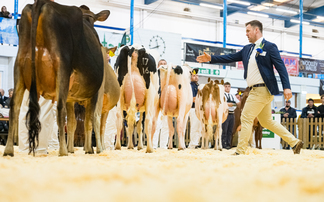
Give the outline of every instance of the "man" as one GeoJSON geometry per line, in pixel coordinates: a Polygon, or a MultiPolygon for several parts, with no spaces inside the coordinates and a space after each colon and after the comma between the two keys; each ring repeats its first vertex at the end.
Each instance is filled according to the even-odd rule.
{"type": "Polygon", "coordinates": [[[284,118],[296,118],[297,116],[296,111],[295,109],[291,107],[291,101],[289,100],[286,101],[286,106],[284,108],[280,109],[281,115],[281,119],[284,118]]]}
{"type": "Polygon", "coordinates": [[[211,56],[205,53],[197,58],[197,62],[224,63],[243,61],[244,71],[244,78],[247,79],[247,83],[251,90],[248,98],[243,109],[241,118],[242,128],[236,152],[232,155],[246,154],[248,146],[248,141],[252,133],[252,128],[253,120],[257,117],[262,126],[272,131],[293,147],[293,151],[295,154],[299,154],[304,142],[297,139],[283,126],[272,119],[271,108],[271,103],[275,95],[279,94],[279,88],[274,74],[273,67],[274,65],[278,72],[283,86],[285,99],[289,100],[292,96],[288,74],[285,66],[280,56],[278,49],[276,45],[264,39],[262,34],[263,28],[262,23],[256,20],[245,23],[246,27],[246,35],[251,44],[244,46],[242,50],[234,54],[217,56],[211,56]]]}
{"type": "Polygon", "coordinates": [[[318,113],[317,116],[323,118],[324,118],[324,95],[321,95],[321,99],[322,105],[321,105],[316,109],[318,109],[318,113]]]}
{"type": "Polygon", "coordinates": [[[1,108],[5,106],[5,101],[9,98],[3,95],[5,94],[3,89],[0,89],[0,103],[1,107],[0,105],[1,108]]]}
{"type": "Polygon", "coordinates": [[[226,120],[222,125],[222,147],[226,149],[230,149],[231,147],[231,141],[233,128],[234,122],[234,111],[236,107],[236,103],[240,102],[236,97],[231,94],[230,95],[231,85],[229,82],[225,82],[224,84],[225,90],[225,97],[227,101],[229,111],[228,116],[226,120]]]}
{"type": "MultiPolygon", "coordinates": [[[[161,149],[167,149],[168,140],[169,136],[168,122],[168,118],[167,116],[163,116],[161,112],[159,112],[158,120],[157,121],[156,126],[156,130],[153,137],[153,148],[156,149],[157,149],[158,145],[159,144],[161,149]],[[160,144],[158,143],[160,142],[160,144]]],[[[158,63],[158,69],[163,65],[167,65],[167,63],[165,59],[161,59],[158,63]]],[[[159,87],[159,94],[161,89],[159,87]]]]}
{"type": "Polygon", "coordinates": [[[237,99],[237,100],[241,101],[241,95],[238,93],[236,93],[235,96],[237,99]]]}
{"type": "Polygon", "coordinates": [[[12,88],[8,90],[9,96],[7,100],[6,98],[6,101],[4,103],[4,107],[6,108],[10,108],[10,103],[13,93],[13,89],[12,88]]]}
{"type": "Polygon", "coordinates": [[[198,91],[198,87],[199,85],[198,83],[199,79],[198,74],[199,68],[194,68],[191,74],[191,83],[193,98],[193,102],[192,107],[189,112],[190,122],[190,142],[188,148],[190,149],[194,149],[198,146],[200,139],[201,135],[200,122],[196,115],[195,110],[195,102],[198,91]]]}
{"type": "Polygon", "coordinates": [[[311,97],[309,100],[308,98],[308,106],[304,107],[302,110],[301,118],[314,118],[318,114],[316,106],[314,106],[314,101],[311,97]]]}

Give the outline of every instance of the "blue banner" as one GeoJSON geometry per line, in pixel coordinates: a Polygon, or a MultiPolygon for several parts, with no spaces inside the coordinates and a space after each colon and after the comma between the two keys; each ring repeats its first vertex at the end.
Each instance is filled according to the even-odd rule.
{"type": "Polygon", "coordinates": [[[18,35],[16,27],[16,19],[9,19],[0,17],[0,43],[6,44],[17,45],[18,45],[18,35]]]}

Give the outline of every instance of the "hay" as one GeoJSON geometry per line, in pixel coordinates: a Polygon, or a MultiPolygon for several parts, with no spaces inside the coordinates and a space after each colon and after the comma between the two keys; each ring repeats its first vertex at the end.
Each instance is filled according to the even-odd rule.
{"type": "MultiPolygon", "coordinates": [[[[29,156],[25,153],[19,153],[16,146],[15,157],[0,157],[0,168],[1,172],[0,195],[1,201],[93,201],[97,200],[106,201],[250,201],[322,201],[324,196],[324,151],[316,151],[302,150],[302,155],[293,155],[292,151],[278,150],[266,150],[250,149],[249,155],[241,156],[231,156],[234,150],[217,151],[213,150],[188,150],[183,151],[158,149],[151,154],[146,154],[145,149],[141,151],[134,150],[106,151],[98,155],[85,155],[82,148],[76,148],[75,154],[71,154],[67,157],[58,157],[58,151],[50,151],[48,157],[35,157],[29,156]]],[[[5,148],[0,145],[0,156],[5,148]]]]}

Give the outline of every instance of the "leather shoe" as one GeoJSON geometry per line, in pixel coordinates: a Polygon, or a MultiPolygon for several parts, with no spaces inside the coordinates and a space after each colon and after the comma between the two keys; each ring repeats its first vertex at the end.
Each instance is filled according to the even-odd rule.
{"type": "Polygon", "coordinates": [[[301,148],[302,148],[304,143],[302,143],[304,142],[300,140],[292,149],[295,155],[296,154],[300,154],[301,148]]]}

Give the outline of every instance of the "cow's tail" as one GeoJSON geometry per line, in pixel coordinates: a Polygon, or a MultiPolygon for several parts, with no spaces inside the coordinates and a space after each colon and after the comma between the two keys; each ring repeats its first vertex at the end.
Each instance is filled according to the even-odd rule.
{"type": "MultiPolygon", "coordinates": [[[[212,114],[211,112],[212,108],[210,103],[209,111],[209,115],[207,123],[207,129],[208,139],[211,140],[213,139],[213,127],[212,114]]],[[[211,104],[212,101],[211,96],[210,94],[210,96],[209,100],[211,104]]]]}
{"type": "MultiPolygon", "coordinates": [[[[166,87],[166,93],[164,97],[164,102],[162,108],[162,114],[164,114],[165,107],[167,102],[168,102],[169,92],[168,86],[169,86],[170,75],[171,73],[172,67],[173,66],[169,65],[167,67],[167,76],[166,83],[164,87],[165,89],[166,87]]],[[[161,94],[162,96],[162,91],[161,94]]]]}
{"type": "Polygon", "coordinates": [[[137,112],[136,105],[136,100],[134,88],[134,85],[132,77],[132,66],[130,65],[137,65],[137,62],[138,58],[132,56],[132,52],[135,50],[133,49],[128,57],[128,72],[130,76],[131,87],[132,91],[132,97],[130,103],[130,105],[127,111],[127,116],[126,118],[128,123],[128,127],[129,127],[129,123],[134,124],[136,120],[136,116],[135,118],[137,112]]]}
{"type": "Polygon", "coordinates": [[[37,0],[34,4],[32,10],[32,16],[31,39],[31,57],[32,55],[31,61],[32,77],[30,89],[29,100],[29,109],[26,116],[26,126],[29,132],[28,131],[29,149],[29,155],[32,151],[34,156],[35,155],[35,151],[38,145],[39,140],[38,138],[39,132],[41,129],[41,124],[38,118],[40,110],[40,107],[38,103],[37,88],[36,80],[35,59],[36,37],[38,21],[40,15],[41,9],[41,7],[47,2],[43,0],[37,0]]]}

